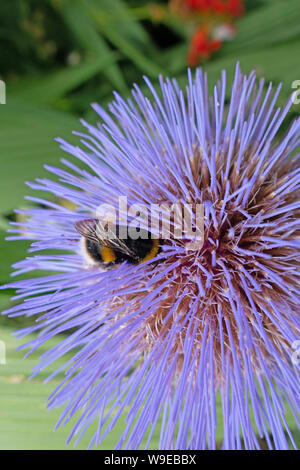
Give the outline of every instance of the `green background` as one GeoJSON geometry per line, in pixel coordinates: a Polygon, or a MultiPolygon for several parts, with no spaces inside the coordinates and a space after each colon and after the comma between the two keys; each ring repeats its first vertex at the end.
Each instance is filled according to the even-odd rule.
{"type": "MultiPolygon", "coordinates": [[[[111,101],[113,90],[119,91],[124,97],[128,97],[133,83],[137,83],[147,93],[142,76],[147,75],[156,84],[158,74],[176,77],[182,86],[186,83],[186,55],[192,27],[167,15],[160,23],[152,20],[150,2],[135,0],[13,0],[0,3],[0,78],[6,82],[6,105],[0,105],[0,284],[9,282],[12,264],[25,256],[28,245],[22,242],[8,243],[3,240],[10,221],[15,219],[14,209],[27,207],[29,203],[24,200],[24,195],[33,194],[24,182],[45,175],[44,164],[58,164],[63,154],[53,139],[58,136],[75,141],[70,131],[81,129],[79,117],[95,123],[96,117],[89,104],[96,101],[105,107],[111,101]]],[[[300,80],[300,15],[299,0],[251,0],[246,2],[247,14],[237,22],[239,33],[209,60],[202,64],[208,75],[211,88],[225,67],[230,81],[233,75],[236,61],[240,61],[243,73],[255,69],[258,75],[275,84],[284,83],[278,104],[283,104],[292,91],[291,85],[294,80],[300,80]]],[[[22,351],[16,351],[11,331],[31,322],[25,319],[9,319],[0,316],[0,340],[5,341],[7,348],[7,365],[0,365],[0,449],[44,449],[65,448],[65,441],[70,427],[52,432],[60,411],[46,411],[46,399],[56,385],[55,381],[45,384],[43,374],[29,382],[30,369],[37,363],[39,352],[24,360],[22,351]]],[[[103,448],[113,448],[122,429],[123,424],[121,420],[103,444],[103,448]]],[[[0,310],[11,304],[9,291],[0,291],[0,310]]],[[[286,126],[299,112],[299,106],[294,106],[287,117],[286,126]]],[[[86,448],[90,434],[80,442],[80,448],[86,448]]],[[[157,434],[151,446],[157,448],[157,434]]],[[[291,428],[296,426],[288,416],[291,428]]],[[[165,7],[167,2],[158,2],[165,7]]],[[[217,437],[221,440],[221,430],[217,437]]]]}

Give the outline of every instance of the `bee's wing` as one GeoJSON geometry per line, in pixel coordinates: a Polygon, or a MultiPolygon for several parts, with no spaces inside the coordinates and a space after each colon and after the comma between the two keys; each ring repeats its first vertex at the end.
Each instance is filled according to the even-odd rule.
{"type": "Polygon", "coordinates": [[[120,252],[133,258],[138,259],[136,254],[126,243],[123,239],[119,238],[115,231],[113,231],[108,222],[104,222],[99,219],[96,228],[96,232],[98,237],[98,241],[101,245],[120,252]]]}
{"type": "Polygon", "coordinates": [[[128,246],[122,239],[118,238],[116,234],[109,226],[108,222],[101,221],[100,219],[87,219],[75,223],[75,228],[81,235],[89,240],[111,249],[116,250],[135,259],[138,259],[136,253],[131,249],[128,246]]]}
{"type": "Polygon", "coordinates": [[[75,229],[85,238],[96,243],[100,242],[98,237],[97,235],[96,228],[98,223],[98,219],[84,219],[86,220],[79,221],[75,223],[75,229]]]}

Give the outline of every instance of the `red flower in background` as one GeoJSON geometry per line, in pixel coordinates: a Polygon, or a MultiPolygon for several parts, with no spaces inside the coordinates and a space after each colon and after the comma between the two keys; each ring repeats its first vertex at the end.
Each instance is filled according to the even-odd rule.
{"type": "Polygon", "coordinates": [[[209,58],[213,52],[221,48],[222,44],[223,44],[221,40],[215,39],[210,38],[206,26],[200,26],[196,31],[193,36],[191,40],[190,47],[187,58],[187,61],[190,66],[195,66],[198,62],[200,57],[203,58],[209,58]]]}
{"type": "Polygon", "coordinates": [[[197,10],[201,9],[203,11],[208,11],[211,7],[212,0],[186,0],[186,4],[192,9],[197,10]]]}
{"type": "Polygon", "coordinates": [[[227,3],[227,12],[232,15],[235,16],[241,16],[245,13],[245,9],[242,1],[240,0],[229,0],[227,3]]]}
{"type": "Polygon", "coordinates": [[[228,40],[233,38],[236,32],[236,28],[233,22],[234,18],[238,17],[244,14],[245,9],[242,0],[170,0],[170,6],[172,11],[194,24],[196,24],[196,29],[193,34],[191,40],[188,54],[187,61],[190,66],[195,66],[203,59],[208,59],[212,53],[221,48],[224,40],[228,40]]]}
{"type": "Polygon", "coordinates": [[[220,0],[186,0],[180,3],[186,3],[187,7],[193,10],[204,12],[211,11],[220,14],[230,15],[235,17],[240,16],[244,13],[244,6],[242,0],[226,0],[228,1],[220,0]]]}

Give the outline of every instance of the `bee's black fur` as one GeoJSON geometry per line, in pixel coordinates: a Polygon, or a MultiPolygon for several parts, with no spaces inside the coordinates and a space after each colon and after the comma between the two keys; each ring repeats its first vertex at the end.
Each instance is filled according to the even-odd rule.
{"type": "Polygon", "coordinates": [[[135,239],[131,238],[129,234],[128,234],[127,238],[122,238],[122,244],[129,248],[128,252],[134,254],[134,256],[118,250],[117,246],[119,238],[118,237],[120,233],[120,226],[117,226],[116,235],[114,242],[115,247],[111,248],[115,257],[114,261],[107,262],[102,258],[101,249],[101,239],[98,243],[89,238],[84,238],[86,251],[90,258],[97,263],[104,263],[108,266],[112,266],[126,261],[131,264],[138,264],[150,254],[157,241],[151,238],[151,233],[145,230],[140,230],[139,234],[139,238],[135,239]]]}

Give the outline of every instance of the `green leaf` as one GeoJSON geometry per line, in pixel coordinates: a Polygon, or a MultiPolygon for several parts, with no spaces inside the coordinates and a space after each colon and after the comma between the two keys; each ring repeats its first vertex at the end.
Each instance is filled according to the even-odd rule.
{"type": "Polygon", "coordinates": [[[120,28],[124,27],[124,23],[121,27],[119,24],[108,23],[103,16],[103,11],[98,3],[97,4],[91,0],[76,0],[85,10],[92,20],[96,23],[99,30],[110,42],[126,56],[144,73],[152,77],[156,77],[161,73],[163,73],[163,69],[141,51],[140,46],[127,34],[120,34],[120,28]]]}
{"type": "Polygon", "coordinates": [[[169,74],[175,76],[182,71],[187,68],[186,58],[188,51],[188,44],[187,42],[184,44],[180,44],[170,48],[166,51],[161,53],[161,60],[165,65],[167,69],[169,74]]]}
{"type": "Polygon", "coordinates": [[[275,44],[293,39],[295,37],[300,37],[300,15],[299,0],[283,0],[279,2],[271,2],[263,8],[258,8],[245,15],[238,23],[238,32],[236,37],[230,42],[224,45],[222,52],[225,54],[230,53],[236,53],[242,51],[256,50],[256,48],[265,48],[275,44]]]}
{"type": "MultiPolygon", "coordinates": [[[[1,311],[2,311],[7,308],[10,304],[11,299],[11,295],[6,293],[8,291],[1,291],[0,296],[0,326],[2,323],[2,319],[6,317],[2,316],[1,315],[1,311]]],[[[0,329],[1,331],[1,326],[0,329]]],[[[1,337],[0,339],[1,341],[1,337]]]]}
{"type": "Polygon", "coordinates": [[[47,73],[37,78],[26,80],[22,80],[17,87],[11,87],[10,90],[13,96],[33,102],[44,104],[51,104],[101,71],[104,71],[111,63],[115,61],[115,55],[99,57],[93,60],[89,60],[76,66],[64,68],[51,74],[47,73]]]}
{"type": "MultiPolygon", "coordinates": [[[[63,155],[58,144],[53,140],[57,137],[65,137],[68,141],[78,142],[78,139],[71,136],[71,130],[82,130],[82,127],[77,119],[66,113],[52,110],[48,108],[29,104],[8,96],[6,105],[0,105],[0,148],[1,170],[0,203],[0,214],[8,214],[18,207],[24,204],[24,194],[34,194],[29,188],[25,186],[25,181],[32,181],[34,178],[44,176],[46,172],[43,168],[44,163],[57,164],[63,155]]],[[[36,196],[41,193],[34,191],[36,196]]]]}
{"type": "MultiPolygon", "coordinates": [[[[82,7],[81,8],[77,0],[66,0],[60,4],[59,10],[65,22],[73,33],[79,44],[80,44],[89,52],[90,52],[93,58],[110,58],[111,61],[115,60],[115,56],[104,39],[99,34],[82,7]]],[[[120,91],[126,91],[127,87],[122,73],[117,64],[109,65],[104,72],[108,80],[120,91]]]]}
{"type": "Polygon", "coordinates": [[[7,234],[4,230],[0,230],[0,283],[4,284],[10,280],[10,275],[13,270],[11,267],[12,264],[25,258],[29,244],[28,242],[24,241],[15,241],[15,242],[4,240],[7,234]]]}
{"type": "Polygon", "coordinates": [[[285,100],[293,91],[291,87],[293,81],[300,76],[300,62],[295,60],[299,51],[300,43],[300,39],[292,43],[261,50],[255,50],[250,53],[239,54],[236,59],[229,57],[225,57],[208,64],[204,68],[208,73],[210,77],[220,75],[220,70],[224,68],[228,71],[228,81],[233,78],[236,60],[240,61],[242,71],[246,73],[254,69],[259,77],[265,77],[267,81],[273,81],[275,85],[283,82],[283,88],[281,94],[281,98],[285,100]]]}
{"type": "Polygon", "coordinates": [[[5,231],[10,227],[8,219],[4,217],[1,214],[0,216],[0,230],[4,230],[5,231]]]}
{"type": "MultiPolygon", "coordinates": [[[[272,81],[275,86],[283,82],[283,87],[278,100],[279,105],[283,105],[294,90],[291,87],[293,81],[300,76],[300,61],[295,61],[300,47],[300,39],[292,43],[261,50],[254,50],[253,52],[241,53],[234,57],[228,56],[217,58],[207,63],[202,66],[203,70],[208,73],[209,87],[211,93],[214,86],[221,76],[221,71],[226,69],[227,80],[228,86],[232,83],[235,71],[237,61],[239,61],[243,73],[248,73],[252,70],[255,70],[258,77],[264,77],[267,82],[272,81]]],[[[178,81],[181,86],[185,87],[187,83],[187,75],[185,71],[183,74],[178,77],[178,81]]],[[[230,86],[227,87],[227,98],[231,94],[230,86]]],[[[299,106],[294,105],[292,109],[296,112],[299,110],[299,106]]]]}
{"type": "Polygon", "coordinates": [[[146,48],[153,47],[152,41],[146,31],[130,12],[125,2],[121,0],[90,0],[89,3],[90,7],[94,9],[95,14],[100,17],[107,23],[107,26],[113,28],[118,31],[118,34],[129,39],[129,40],[133,41],[141,48],[146,48]]]}

